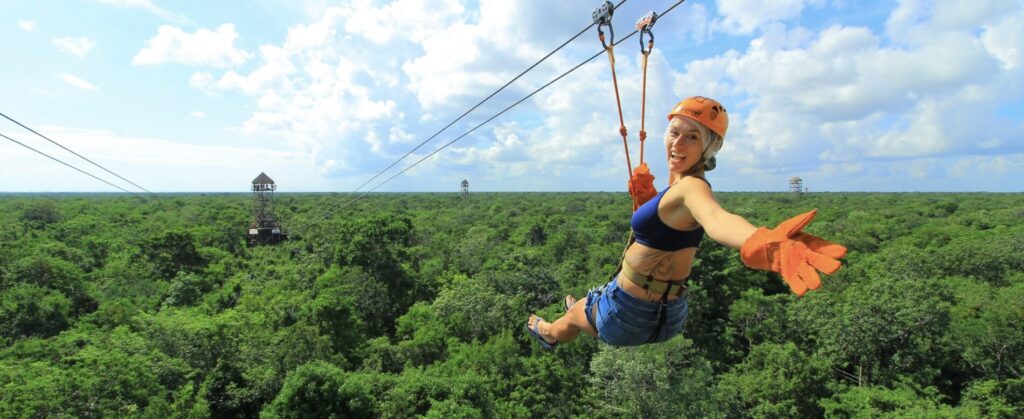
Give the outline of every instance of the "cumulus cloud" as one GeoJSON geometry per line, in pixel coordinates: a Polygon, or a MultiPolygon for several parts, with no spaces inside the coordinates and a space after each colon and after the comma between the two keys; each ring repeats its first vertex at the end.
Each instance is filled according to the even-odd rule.
{"type": "Polygon", "coordinates": [[[53,38],[51,41],[61,52],[79,57],[84,57],[95,45],[94,41],[84,37],[73,38],[71,37],[62,37],[60,38],[53,38]]]}
{"type": "Polygon", "coordinates": [[[147,45],[133,57],[132,64],[137,65],[155,65],[169,63],[218,68],[228,68],[242,64],[253,56],[253,54],[235,47],[234,43],[239,36],[233,24],[223,24],[214,31],[206,29],[199,29],[190,34],[176,27],[165,25],[160,26],[156,36],[147,41],[147,45]]]}
{"type": "MultiPolygon", "coordinates": [[[[837,23],[817,29],[792,24],[804,11],[825,1],[773,1],[743,9],[735,1],[721,0],[715,22],[698,6],[664,18],[648,73],[646,158],[661,182],[664,170],[662,138],[665,113],[679,98],[697,94],[720,98],[730,110],[731,127],[715,174],[726,188],[762,189],[798,173],[839,181],[844,176],[917,176],[925,180],[954,175],[951,171],[934,169],[958,155],[986,156],[1024,152],[1020,140],[1024,126],[994,116],[1021,94],[1021,11],[997,1],[980,4],[979,9],[953,14],[937,11],[948,4],[904,1],[893,10],[883,30],[837,23]],[[707,41],[714,30],[752,34],[740,49],[698,55],[678,40],[707,41]]],[[[283,138],[322,173],[333,178],[370,176],[520,71],[571,34],[571,23],[591,8],[564,3],[483,1],[476,11],[455,0],[400,2],[357,2],[351,7],[323,8],[312,23],[292,26],[281,43],[260,45],[254,68],[195,72],[188,85],[207,92],[232,91],[252,96],[254,110],[239,128],[240,133],[283,138]]],[[[624,183],[626,169],[607,60],[601,57],[494,122],[495,126],[474,133],[411,172],[420,186],[455,184],[471,172],[480,180],[512,190],[605,189],[624,183]]],[[[405,162],[409,164],[599,49],[593,39],[572,44],[405,162]]],[[[632,156],[637,161],[636,139],[639,128],[640,64],[633,48],[621,47],[616,62],[632,156]]]]}
{"type": "MultiPolygon", "coordinates": [[[[359,1],[351,7],[324,8],[313,23],[292,26],[283,42],[259,46],[258,65],[249,71],[197,72],[189,80],[190,86],[208,92],[233,91],[251,95],[257,108],[239,128],[241,133],[284,138],[330,176],[361,174],[381,169],[480,99],[589,23],[590,6],[568,3],[484,1],[478,10],[469,10],[461,1],[439,0],[434,1],[400,1],[382,5],[359,1]]],[[[522,122],[499,131],[479,130],[445,151],[444,164],[426,162],[413,172],[433,171],[430,179],[464,178],[466,172],[485,173],[497,182],[512,173],[525,174],[514,184],[504,181],[507,188],[523,188],[525,184],[557,190],[559,181],[546,178],[549,170],[563,175],[577,171],[598,176],[594,182],[620,175],[625,162],[613,117],[614,105],[607,62],[599,59],[504,117],[522,122]]],[[[591,32],[589,42],[576,42],[530,73],[405,162],[411,163],[536,87],[600,49],[591,32]]],[[[626,53],[620,61],[624,93],[638,99],[640,79],[636,54],[626,53]]],[[[661,50],[652,57],[651,82],[672,83],[661,50]]],[[[675,103],[670,90],[649,91],[651,108],[663,109],[675,103]]],[[[668,25],[662,32],[667,40],[673,34],[702,35],[668,25]]],[[[685,22],[707,22],[704,9],[695,17],[678,18],[685,22]]],[[[639,114],[634,105],[626,112],[634,122],[639,114]]]]}
{"type": "Polygon", "coordinates": [[[134,8],[143,10],[166,21],[178,24],[189,25],[193,26],[196,24],[192,20],[182,14],[170,11],[155,5],[152,1],[148,0],[97,0],[102,4],[119,7],[134,8]]]}
{"type": "Polygon", "coordinates": [[[791,19],[800,15],[806,6],[813,4],[821,4],[822,0],[768,0],[758,1],[736,0],[715,0],[718,12],[721,17],[713,22],[713,26],[717,29],[731,34],[749,34],[771,23],[791,19]]]}
{"type": "Polygon", "coordinates": [[[17,26],[22,30],[28,32],[33,32],[36,28],[36,22],[29,20],[21,20],[17,22],[17,26]]]}
{"type": "Polygon", "coordinates": [[[85,90],[98,90],[98,87],[74,75],[65,73],[58,76],[66,83],[74,87],[85,90]]]}
{"type": "Polygon", "coordinates": [[[726,149],[721,154],[720,165],[742,167],[741,173],[779,173],[814,169],[824,162],[845,162],[840,165],[873,160],[909,162],[900,174],[925,179],[945,171],[935,169],[936,157],[1020,152],[1023,148],[1020,126],[995,116],[1021,93],[1020,47],[1024,42],[1020,29],[1024,22],[1019,4],[1015,10],[998,1],[977,4],[974,9],[953,13],[943,8],[963,8],[955,2],[928,2],[904,1],[891,13],[884,33],[875,33],[869,28],[834,25],[815,32],[776,23],[763,27],[763,34],[750,42],[745,52],[733,51],[689,63],[677,79],[676,86],[704,85],[715,93],[749,105],[744,115],[731,115],[743,128],[731,127],[726,149]]]}

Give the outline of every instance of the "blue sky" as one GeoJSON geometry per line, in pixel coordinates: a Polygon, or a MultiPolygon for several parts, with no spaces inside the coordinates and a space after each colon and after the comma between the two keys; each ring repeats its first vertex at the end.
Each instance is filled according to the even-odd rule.
{"type": "MultiPolygon", "coordinates": [[[[588,24],[595,2],[417,0],[332,2],[267,0],[236,2],[134,0],[40,1],[6,0],[0,7],[0,111],[152,191],[246,191],[249,181],[263,170],[277,181],[281,191],[351,191],[588,24]]],[[[1022,191],[1024,171],[1024,4],[1019,0],[964,1],[689,0],[655,25],[656,44],[648,72],[647,158],[659,188],[665,187],[664,114],[681,98],[695,94],[717,98],[730,110],[731,124],[716,170],[707,175],[718,191],[784,191],[791,176],[800,176],[811,191],[1022,191]]],[[[377,191],[458,191],[460,180],[469,179],[472,191],[624,191],[627,176],[607,59],[602,56],[377,191]]],[[[373,183],[380,182],[596,52],[601,48],[592,29],[373,183]]],[[[4,140],[0,144],[0,192],[108,191],[112,188],[4,140]]],[[[638,43],[633,38],[616,49],[618,74],[633,160],[638,160],[640,67],[638,43]]],[[[101,176],[107,174],[3,119],[0,132],[101,176]]],[[[615,14],[616,33],[623,36],[648,9],[663,10],[674,2],[629,0],[615,14]]]]}

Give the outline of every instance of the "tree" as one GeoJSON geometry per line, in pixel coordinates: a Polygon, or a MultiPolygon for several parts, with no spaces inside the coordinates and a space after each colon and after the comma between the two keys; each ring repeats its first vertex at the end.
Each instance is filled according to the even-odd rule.
{"type": "Polygon", "coordinates": [[[642,417],[647,418],[716,417],[721,415],[709,389],[712,385],[713,375],[710,363],[702,358],[691,340],[678,336],[668,341],[660,344],[624,348],[602,347],[591,362],[591,370],[588,380],[594,392],[592,406],[594,415],[601,417],[642,417]]]}
{"type": "Polygon", "coordinates": [[[826,385],[831,377],[830,369],[826,360],[808,354],[791,342],[781,344],[775,343],[766,343],[755,346],[744,361],[722,376],[717,388],[719,400],[727,409],[728,416],[783,417],[794,417],[821,416],[821,411],[817,404],[819,399],[828,395],[826,385]]]}
{"type": "Polygon", "coordinates": [[[765,296],[762,289],[752,288],[742,293],[740,299],[736,300],[729,308],[729,324],[726,330],[730,341],[734,342],[732,350],[741,350],[744,354],[749,351],[751,347],[764,342],[784,342],[786,338],[786,331],[785,304],[790,297],[784,294],[777,294],[770,296],[765,296]]]}
{"type": "Polygon", "coordinates": [[[45,337],[52,336],[67,328],[71,311],[71,302],[63,294],[31,284],[18,284],[10,288],[0,291],[0,340],[3,346],[8,346],[16,340],[26,337],[35,336],[45,337]]]}
{"type": "Polygon", "coordinates": [[[893,389],[879,386],[857,387],[850,387],[821,402],[826,417],[957,417],[956,412],[949,406],[942,404],[938,392],[935,388],[922,388],[911,383],[902,382],[893,389]]]}
{"type": "Polygon", "coordinates": [[[264,418],[303,418],[307,417],[330,418],[371,418],[375,416],[372,407],[372,395],[359,391],[351,391],[362,389],[345,386],[346,377],[345,372],[333,365],[322,361],[314,361],[300,366],[288,374],[281,390],[272,402],[261,411],[260,416],[264,418]]]}
{"type": "Polygon", "coordinates": [[[28,204],[21,214],[21,219],[31,225],[40,227],[59,222],[62,219],[61,214],[54,200],[49,199],[47,200],[34,200],[28,204]]]}
{"type": "Polygon", "coordinates": [[[414,232],[411,220],[407,216],[378,213],[364,220],[352,221],[342,224],[339,236],[346,238],[338,244],[336,259],[340,266],[357,266],[367,273],[370,278],[383,282],[386,286],[391,300],[403,309],[411,305],[415,292],[415,285],[408,271],[415,266],[415,262],[409,259],[408,248],[413,244],[414,232]]]}
{"type": "Polygon", "coordinates": [[[971,376],[983,378],[1024,378],[1024,333],[1021,328],[1024,323],[1024,282],[1001,288],[993,287],[983,282],[961,279],[957,292],[958,305],[954,309],[949,331],[950,342],[965,364],[963,368],[971,376]]]}
{"type": "Polygon", "coordinates": [[[1024,377],[1004,380],[985,380],[972,383],[964,392],[963,399],[960,404],[970,412],[976,412],[974,416],[981,417],[1015,418],[1024,414],[1024,377]]]}
{"type": "Polygon", "coordinates": [[[144,256],[153,264],[157,274],[162,278],[172,278],[179,271],[193,272],[205,266],[207,262],[197,251],[194,238],[191,233],[180,231],[168,231],[155,234],[146,239],[142,247],[144,256]]]}
{"type": "Polygon", "coordinates": [[[938,281],[926,281],[880,276],[853,283],[838,292],[817,292],[808,294],[787,306],[787,317],[790,321],[791,339],[801,341],[816,348],[815,354],[829,360],[830,365],[863,373],[866,384],[890,385],[902,377],[908,377],[924,386],[933,383],[953,356],[945,342],[945,333],[950,321],[949,307],[952,299],[948,288],[938,281]]]}

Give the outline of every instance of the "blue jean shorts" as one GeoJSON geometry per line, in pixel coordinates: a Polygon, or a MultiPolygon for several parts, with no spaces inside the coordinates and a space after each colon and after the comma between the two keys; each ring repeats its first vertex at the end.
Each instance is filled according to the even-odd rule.
{"type": "Polygon", "coordinates": [[[631,295],[619,287],[616,277],[602,287],[588,291],[585,309],[588,322],[598,333],[598,337],[607,344],[614,346],[634,346],[649,343],[663,342],[673,337],[682,331],[688,315],[688,304],[686,296],[664,303],[644,300],[631,295]],[[664,325],[657,331],[662,305],[666,311],[664,325]],[[597,308],[595,320],[593,308],[596,303],[597,308]]]}

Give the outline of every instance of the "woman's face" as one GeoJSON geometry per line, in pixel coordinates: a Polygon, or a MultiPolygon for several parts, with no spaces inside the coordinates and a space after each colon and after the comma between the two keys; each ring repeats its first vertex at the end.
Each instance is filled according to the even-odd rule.
{"type": "Polygon", "coordinates": [[[697,123],[686,117],[675,117],[668,124],[664,140],[667,154],[669,171],[673,173],[686,173],[700,160],[703,152],[702,132],[697,128],[697,123]]]}

